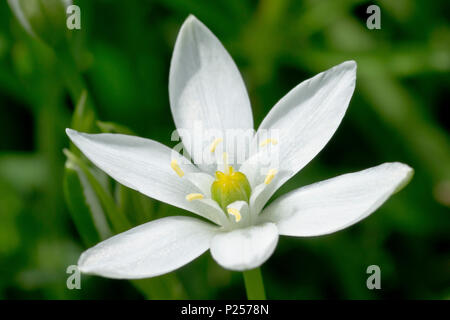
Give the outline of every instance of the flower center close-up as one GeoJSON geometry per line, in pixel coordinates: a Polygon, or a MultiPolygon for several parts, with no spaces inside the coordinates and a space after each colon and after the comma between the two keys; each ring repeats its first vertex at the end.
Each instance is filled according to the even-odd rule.
{"type": "MultiPolygon", "coordinates": [[[[251,195],[252,197],[252,187],[246,174],[234,168],[228,162],[228,156],[227,152],[222,152],[221,162],[216,158],[217,171],[215,171],[214,177],[206,173],[186,174],[181,168],[177,160],[173,159],[170,165],[174,172],[181,178],[186,178],[197,186],[201,185],[204,193],[200,192],[190,193],[185,196],[186,200],[190,202],[198,200],[214,200],[222,212],[230,226],[241,227],[252,224],[251,219],[245,219],[247,223],[242,223],[243,218],[250,218],[251,210],[249,210],[251,195]]],[[[277,169],[269,169],[260,185],[269,185],[277,173],[277,169]]],[[[216,138],[208,148],[210,153],[215,153],[217,146],[224,140],[220,138],[216,138]]],[[[274,139],[266,139],[260,145],[260,147],[278,144],[274,139]]],[[[252,164],[253,167],[260,167],[256,164],[252,164]]]]}

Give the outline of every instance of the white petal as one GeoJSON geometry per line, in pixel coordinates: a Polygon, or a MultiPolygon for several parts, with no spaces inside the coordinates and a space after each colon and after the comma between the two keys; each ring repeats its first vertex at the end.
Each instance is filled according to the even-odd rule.
{"type": "MultiPolygon", "coordinates": [[[[257,140],[261,136],[266,136],[268,130],[271,136],[278,136],[277,148],[273,149],[278,160],[280,169],[290,171],[293,175],[300,170],[321,151],[337,129],[345,113],[354,90],[356,78],[356,63],[352,61],[347,61],[315,76],[308,80],[303,82],[292,90],[275,105],[263,121],[257,132],[257,140]]],[[[288,179],[279,180],[279,187],[288,179]]]]}
{"type": "Polygon", "coordinates": [[[202,254],[209,248],[210,240],[216,232],[216,228],[209,224],[193,218],[181,217],[169,217],[149,222],[117,235],[102,242],[84,252],[77,263],[81,272],[112,278],[127,279],[134,279],[152,277],[170,272],[186,264],[202,254]]]}
{"type": "Polygon", "coordinates": [[[211,241],[211,253],[216,262],[225,268],[232,270],[240,271],[252,269],[258,267],[266,261],[272,254],[276,246],[278,239],[278,230],[274,223],[263,223],[265,224],[256,225],[243,229],[238,229],[231,231],[217,234],[211,241]]]}
{"type": "MultiPolygon", "coordinates": [[[[242,78],[234,62],[221,43],[205,25],[191,15],[186,20],[180,30],[175,46],[171,64],[169,79],[169,89],[171,109],[179,133],[187,150],[191,155],[195,163],[203,167],[201,154],[214,139],[205,135],[205,130],[212,130],[219,133],[214,137],[226,139],[225,129],[253,130],[253,120],[248,95],[242,78]],[[198,144],[194,149],[194,144],[198,144]]],[[[234,159],[234,152],[230,151],[230,159],[234,159]]],[[[249,143],[239,148],[247,148],[249,143]]]]}
{"type": "Polygon", "coordinates": [[[287,178],[291,176],[291,173],[287,171],[282,171],[277,173],[272,182],[268,184],[262,183],[255,187],[252,192],[250,199],[251,215],[254,220],[260,212],[264,206],[270,198],[276,191],[280,185],[279,181],[283,181],[287,180],[287,178]]]}
{"type": "Polygon", "coordinates": [[[203,198],[205,199],[193,200],[192,205],[200,212],[202,212],[202,216],[212,221],[221,226],[229,226],[230,222],[227,217],[225,213],[222,209],[218,204],[218,203],[210,198],[203,198]]]}
{"type": "Polygon", "coordinates": [[[245,174],[251,186],[252,190],[264,181],[264,176],[269,170],[274,168],[278,168],[279,164],[277,158],[270,158],[276,153],[274,152],[272,153],[265,149],[258,152],[250,157],[239,167],[239,171],[245,174]]]}
{"type": "Polygon", "coordinates": [[[391,195],[405,185],[411,179],[413,171],[409,166],[399,163],[386,163],[381,165],[357,172],[343,175],[295,190],[278,199],[266,208],[260,215],[262,221],[272,221],[277,223],[280,234],[292,236],[315,236],[332,233],[345,228],[363,219],[380,207],[391,195]]]}
{"type": "Polygon", "coordinates": [[[205,196],[207,198],[211,198],[211,186],[213,183],[215,179],[210,175],[206,173],[200,172],[195,172],[193,173],[186,173],[186,178],[191,181],[191,183],[195,185],[205,196]]]}
{"type": "Polygon", "coordinates": [[[185,173],[198,171],[196,167],[164,145],[148,139],[120,134],[87,134],[67,129],[67,133],[75,145],[97,166],[117,181],[150,197],[193,212],[211,220],[211,215],[208,208],[200,205],[195,201],[190,202],[185,199],[187,194],[201,191],[185,177],[179,177],[173,170],[170,165],[172,158],[178,156],[178,164],[185,173]]]}
{"type": "Polygon", "coordinates": [[[227,210],[229,209],[233,209],[237,210],[240,214],[240,219],[241,220],[237,221],[237,217],[232,215],[232,214],[227,213],[229,214],[229,219],[230,223],[229,226],[233,228],[237,226],[242,227],[251,225],[252,223],[249,210],[249,206],[247,202],[245,201],[235,201],[227,206],[227,210]]]}

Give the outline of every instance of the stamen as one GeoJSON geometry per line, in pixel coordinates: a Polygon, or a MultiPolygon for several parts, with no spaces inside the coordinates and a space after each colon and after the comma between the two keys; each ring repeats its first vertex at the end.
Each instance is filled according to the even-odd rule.
{"type": "Polygon", "coordinates": [[[211,143],[210,147],[210,151],[211,153],[215,152],[216,148],[218,145],[218,144],[222,142],[224,140],[221,138],[217,138],[211,143]]]}
{"type": "Polygon", "coordinates": [[[270,143],[273,145],[279,144],[277,143],[279,142],[275,139],[269,138],[265,140],[260,143],[260,147],[263,147],[270,143]]]}
{"type": "Polygon", "coordinates": [[[197,193],[191,193],[186,196],[186,200],[190,201],[203,199],[204,198],[203,194],[197,193]]]}
{"type": "Polygon", "coordinates": [[[225,152],[224,151],[223,156],[224,166],[227,167],[228,167],[228,154],[225,152]]]}
{"type": "Polygon", "coordinates": [[[229,169],[228,162],[228,156],[227,152],[223,152],[222,156],[223,160],[223,172],[226,172],[227,169],[229,169]]]}
{"type": "Polygon", "coordinates": [[[239,222],[241,219],[241,215],[239,211],[240,210],[238,210],[234,208],[228,208],[227,211],[229,214],[234,216],[235,218],[235,222],[239,222]]]}
{"type": "Polygon", "coordinates": [[[270,169],[267,174],[265,178],[264,182],[266,185],[270,184],[270,183],[273,179],[277,173],[277,170],[275,169],[270,169]]]}
{"type": "Polygon", "coordinates": [[[176,159],[173,159],[170,164],[171,168],[176,172],[179,177],[183,177],[184,175],[184,173],[181,168],[180,168],[176,159]]]}

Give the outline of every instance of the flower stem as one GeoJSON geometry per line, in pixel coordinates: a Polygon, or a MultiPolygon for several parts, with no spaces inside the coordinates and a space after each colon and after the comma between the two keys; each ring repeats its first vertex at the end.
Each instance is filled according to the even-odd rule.
{"type": "Polygon", "coordinates": [[[247,296],[248,300],[265,300],[266,298],[261,272],[259,267],[254,269],[245,271],[243,273],[247,296]]]}

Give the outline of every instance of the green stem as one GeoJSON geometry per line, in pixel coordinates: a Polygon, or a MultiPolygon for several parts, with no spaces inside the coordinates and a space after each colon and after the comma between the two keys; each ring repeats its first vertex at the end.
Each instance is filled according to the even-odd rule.
{"type": "Polygon", "coordinates": [[[261,272],[259,267],[254,269],[245,271],[243,273],[247,296],[248,300],[265,300],[266,298],[261,272]]]}
{"type": "Polygon", "coordinates": [[[75,59],[72,53],[69,48],[64,48],[55,52],[58,59],[61,75],[62,76],[71,97],[75,105],[76,104],[82,93],[86,88],[84,81],[82,77],[79,72],[75,59]]]}

